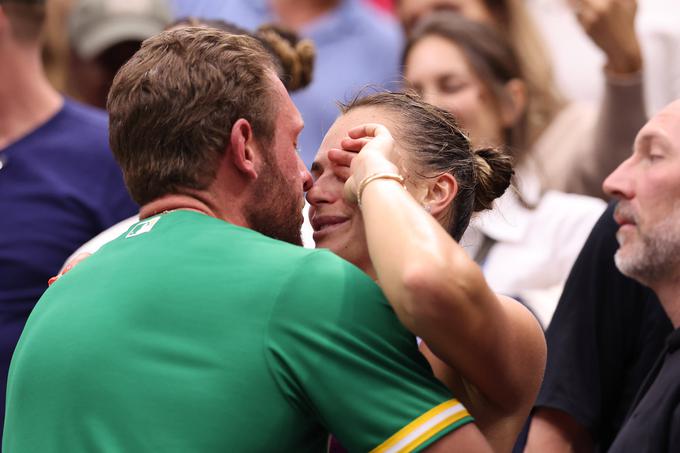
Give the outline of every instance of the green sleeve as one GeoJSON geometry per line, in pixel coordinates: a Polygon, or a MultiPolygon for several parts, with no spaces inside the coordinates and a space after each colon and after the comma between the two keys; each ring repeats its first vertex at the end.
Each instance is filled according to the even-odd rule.
{"type": "Polygon", "coordinates": [[[366,275],[355,267],[325,251],[309,254],[292,273],[272,309],[265,344],[265,351],[271,371],[285,395],[298,409],[319,422],[351,451],[417,451],[452,430],[472,420],[468,413],[433,375],[428,364],[418,350],[415,337],[402,326],[380,290],[366,275]]]}

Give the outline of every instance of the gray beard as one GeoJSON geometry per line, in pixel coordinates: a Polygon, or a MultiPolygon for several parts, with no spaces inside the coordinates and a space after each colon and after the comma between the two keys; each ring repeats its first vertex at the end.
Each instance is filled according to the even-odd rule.
{"type": "Polygon", "coordinates": [[[624,274],[648,286],[652,285],[657,282],[675,278],[680,272],[680,204],[677,204],[669,215],[649,232],[644,234],[638,229],[636,242],[625,245],[625,252],[620,247],[614,257],[617,268],[624,274]]]}

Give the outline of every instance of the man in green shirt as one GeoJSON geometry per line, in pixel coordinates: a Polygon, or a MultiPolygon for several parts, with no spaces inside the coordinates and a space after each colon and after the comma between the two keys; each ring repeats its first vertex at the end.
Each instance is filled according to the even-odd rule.
{"type": "Polygon", "coordinates": [[[305,249],[292,245],[300,242],[302,195],[313,184],[295,149],[303,122],[276,74],[273,63],[255,40],[210,29],[190,28],[163,33],[149,40],[116,77],[109,98],[111,144],[133,198],[142,206],[139,223],[52,285],[33,311],[15,353],[10,370],[3,450],[7,452],[178,451],[214,452],[324,451],[330,431],[351,451],[488,451],[488,446],[465,409],[433,376],[410,334],[399,322],[377,286],[357,268],[326,251],[305,249]]]}

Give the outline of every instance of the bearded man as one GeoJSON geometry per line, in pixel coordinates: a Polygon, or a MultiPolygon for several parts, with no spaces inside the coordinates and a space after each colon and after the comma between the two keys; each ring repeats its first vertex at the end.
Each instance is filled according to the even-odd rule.
{"type": "Polygon", "coordinates": [[[357,268],[324,250],[310,250],[290,244],[299,244],[304,193],[313,183],[295,148],[304,122],[278,78],[271,58],[255,39],[208,28],[182,28],[150,38],[116,76],[108,99],[111,145],[133,198],[142,206],[138,223],[53,284],[32,313],[11,363],[3,452],[175,451],[218,452],[326,451],[329,431],[353,451],[402,451],[400,445],[418,445],[411,451],[491,451],[464,407],[434,378],[413,337],[401,324],[377,286],[357,268]]]}
{"type": "Polygon", "coordinates": [[[611,446],[610,452],[680,452],[680,99],[668,106],[650,120],[637,135],[633,155],[621,164],[604,182],[605,191],[620,200],[613,216],[619,226],[617,237],[619,248],[615,256],[616,265],[622,273],[651,288],[658,297],[675,330],[667,338],[666,347],[640,389],[627,420],[611,446]]]}

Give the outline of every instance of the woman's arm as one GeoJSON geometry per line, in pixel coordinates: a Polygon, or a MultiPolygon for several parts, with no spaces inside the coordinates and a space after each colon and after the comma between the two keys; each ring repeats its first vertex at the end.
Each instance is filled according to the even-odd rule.
{"type": "MultiPolygon", "coordinates": [[[[360,195],[369,252],[381,287],[403,324],[415,334],[422,338],[436,355],[476,388],[489,404],[506,413],[530,409],[538,391],[544,370],[546,350],[542,330],[528,310],[512,299],[496,295],[488,286],[479,267],[437,221],[395,180],[377,179],[364,186],[361,195],[357,190],[365,178],[377,173],[398,173],[399,168],[389,160],[395,160],[393,141],[386,128],[378,125],[368,125],[349,131],[353,140],[374,136],[351,161],[351,175],[346,184],[346,192],[350,197],[360,195]]],[[[337,162],[341,162],[340,150],[328,155],[337,162]]]]}

